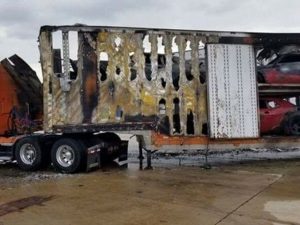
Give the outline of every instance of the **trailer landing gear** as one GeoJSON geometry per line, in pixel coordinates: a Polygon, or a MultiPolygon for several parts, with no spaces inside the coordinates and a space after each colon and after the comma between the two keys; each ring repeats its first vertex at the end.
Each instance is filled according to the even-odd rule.
{"type": "Polygon", "coordinates": [[[137,139],[139,150],[139,157],[138,155],[139,163],[139,169],[141,170],[145,169],[149,170],[153,169],[151,159],[152,161],[152,154],[156,152],[158,150],[152,150],[154,151],[148,150],[147,149],[143,147],[143,141],[142,137],[138,136],[137,135],[137,139]],[[143,162],[144,158],[143,153],[143,149],[146,153],[147,165],[144,169],[143,166],[143,162]]]}

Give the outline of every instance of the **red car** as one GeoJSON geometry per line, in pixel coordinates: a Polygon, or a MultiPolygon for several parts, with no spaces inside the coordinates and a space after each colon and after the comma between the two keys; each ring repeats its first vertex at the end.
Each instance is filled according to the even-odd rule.
{"type": "Polygon", "coordinates": [[[297,111],[297,106],[291,103],[287,100],[273,97],[274,98],[268,97],[270,98],[261,98],[259,102],[260,106],[260,130],[262,134],[281,133],[292,135],[300,135],[300,112],[297,111]]]}
{"type": "Polygon", "coordinates": [[[290,54],[285,54],[279,55],[276,58],[266,65],[257,68],[258,72],[258,76],[257,78],[259,83],[280,84],[293,84],[297,83],[300,84],[300,53],[288,53],[290,54]]]}

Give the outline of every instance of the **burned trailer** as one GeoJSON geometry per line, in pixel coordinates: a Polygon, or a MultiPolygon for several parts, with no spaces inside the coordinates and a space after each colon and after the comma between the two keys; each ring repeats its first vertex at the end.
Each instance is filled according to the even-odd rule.
{"type": "MultiPolygon", "coordinates": [[[[286,84],[257,83],[257,69],[260,62],[271,57],[272,53],[283,47],[300,44],[300,34],[281,34],[179,30],[75,25],[73,26],[43,26],[40,31],[39,43],[43,77],[44,128],[46,134],[56,136],[51,152],[54,163],[61,171],[72,172],[77,169],[68,170],[69,165],[63,161],[70,156],[75,163],[88,155],[85,150],[76,155],[73,150],[89,146],[90,153],[110,143],[122,143],[117,133],[125,133],[136,135],[141,148],[150,152],[154,150],[179,152],[183,150],[254,148],[265,147],[297,147],[300,140],[297,136],[265,136],[260,132],[261,112],[258,104],[262,97],[278,96],[283,99],[298,98],[300,91],[300,83],[286,84]]],[[[288,117],[292,114],[297,117],[297,110],[284,111],[288,117]]],[[[275,122],[281,126],[286,120],[285,115],[275,122]]],[[[294,122],[288,122],[293,130],[294,122]]]]}
{"type": "Polygon", "coordinates": [[[200,74],[199,48],[205,42],[207,37],[203,35],[194,35],[193,32],[180,35],[180,31],[170,31],[145,29],[73,26],[50,27],[46,26],[41,29],[40,38],[41,60],[44,78],[44,128],[46,132],[72,133],[91,132],[107,132],[130,133],[142,137],[144,148],[150,147],[152,133],[156,132],[169,136],[187,135],[198,136],[207,135],[207,128],[206,85],[200,74]],[[68,37],[71,32],[77,32],[78,43],[73,44],[72,48],[78,49],[77,59],[70,59],[69,51],[71,44],[68,37]],[[61,33],[61,50],[53,47],[53,33],[61,33]],[[188,51],[191,56],[189,60],[184,59],[188,51]]]}

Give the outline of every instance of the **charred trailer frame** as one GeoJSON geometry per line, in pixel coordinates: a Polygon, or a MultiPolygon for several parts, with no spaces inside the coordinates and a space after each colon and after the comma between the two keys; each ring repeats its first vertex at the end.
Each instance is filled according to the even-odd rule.
{"type": "Polygon", "coordinates": [[[103,130],[117,131],[152,130],[158,130],[167,135],[179,134],[184,135],[202,135],[207,122],[206,91],[206,83],[201,80],[199,56],[199,44],[206,42],[207,36],[191,33],[182,34],[178,31],[169,32],[165,31],[144,29],[92,27],[74,27],[42,27],[40,36],[41,59],[44,77],[44,130],[50,132],[80,132],[87,129],[92,131],[103,130]],[[78,31],[78,60],[76,64],[76,80],[71,80],[70,68],[69,49],[66,37],[70,31],[78,31]],[[62,59],[53,57],[56,50],[52,45],[52,33],[61,31],[62,37],[62,59]],[[191,55],[191,60],[184,59],[188,48],[191,55]],[[187,127],[187,120],[190,120],[191,127],[187,127]],[[60,64],[58,72],[54,69],[60,64]],[[178,56],[173,56],[175,51],[178,56]],[[106,55],[106,59],[101,58],[106,55]]]}
{"type": "Polygon", "coordinates": [[[39,40],[44,83],[44,128],[45,132],[75,133],[88,132],[92,133],[103,131],[134,134],[142,137],[144,148],[149,150],[174,148],[179,149],[205,149],[209,145],[213,148],[239,148],[267,143],[272,145],[273,141],[263,140],[259,135],[258,98],[259,91],[256,81],[256,51],[263,49],[277,49],[288,44],[299,44],[299,34],[281,34],[230,32],[199,31],[95,26],[78,26],[45,26],[41,28],[39,40]],[[61,33],[61,49],[54,49],[53,44],[53,33],[61,33]],[[68,35],[72,32],[76,33],[78,42],[70,48],[68,35]],[[69,50],[74,47],[78,49],[76,60],[70,59],[69,50]],[[205,57],[201,58],[201,48],[206,50],[205,57]],[[204,61],[205,68],[201,67],[204,61]]]}

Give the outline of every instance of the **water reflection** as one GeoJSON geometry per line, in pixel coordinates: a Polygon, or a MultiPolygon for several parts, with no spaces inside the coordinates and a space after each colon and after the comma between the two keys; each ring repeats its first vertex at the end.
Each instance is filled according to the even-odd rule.
{"type": "Polygon", "coordinates": [[[300,224],[300,200],[294,200],[290,201],[270,201],[264,204],[264,211],[270,212],[269,213],[273,216],[275,217],[281,222],[272,224],[300,224]]]}

